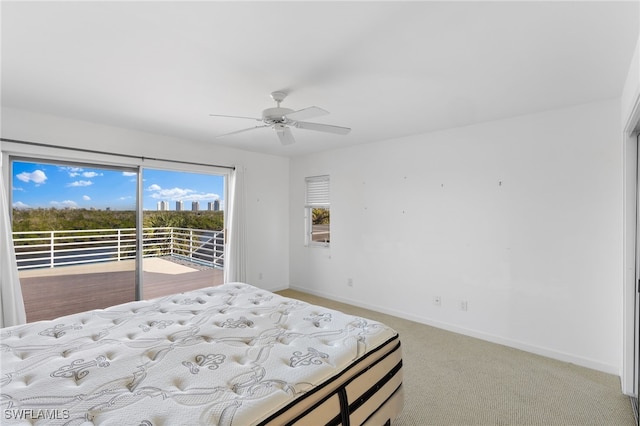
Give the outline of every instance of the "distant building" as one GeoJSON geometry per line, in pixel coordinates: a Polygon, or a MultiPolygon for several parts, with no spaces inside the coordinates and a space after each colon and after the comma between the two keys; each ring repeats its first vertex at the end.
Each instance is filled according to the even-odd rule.
{"type": "Polygon", "coordinates": [[[157,204],[157,210],[160,211],[168,211],[169,209],[169,203],[166,201],[159,201],[157,204]]]}
{"type": "Polygon", "coordinates": [[[208,206],[207,210],[212,211],[219,211],[220,209],[220,204],[219,200],[214,200],[216,201],[210,202],[209,201],[208,206]]]}
{"type": "Polygon", "coordinates": [[[183,201],[179,200],[181,201],[176,201],[175,207],[176,206],[175,210],[178,211],[183,211],[184,209],[183,201]]]}
{"type": "Polygon", "coordinates": [[[200,209],[199,201],[193,201],[191,210],[194,211],[199,211],[200,209]]]}

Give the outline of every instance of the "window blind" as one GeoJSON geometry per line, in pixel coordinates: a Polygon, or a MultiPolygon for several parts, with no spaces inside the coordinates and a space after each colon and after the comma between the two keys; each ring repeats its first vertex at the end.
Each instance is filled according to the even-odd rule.
{"type": "Polygon", "coordinates": [[[308,177],[305,179],[306,183],[306,207],[319,206],[326,206],[330,204],[329,191],[329,176],[317,176],[315,177],[308,177]]]}

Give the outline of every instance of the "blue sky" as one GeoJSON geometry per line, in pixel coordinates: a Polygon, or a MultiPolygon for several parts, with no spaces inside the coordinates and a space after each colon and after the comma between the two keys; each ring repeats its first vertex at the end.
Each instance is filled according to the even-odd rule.
{"type": "MultiPolygon", "coordinates": [[[[12,204],[14,208],[88,208],[120,210],[135,210],[136,174],[106,169],[57,165],[14,161],[12,172],[12,204]]],[[[169,201],[169,210],[175,210],[175,201],[182,200],[186,209],[190,211],[192,201],[200,201],[200,209],[205,210],[209,201],[220,200],[221,208],[224,208],[224,180],[223,176],[149,169],[143,169],[143,209],[148,210],[156,210],[158,201],[169,201]]]]}

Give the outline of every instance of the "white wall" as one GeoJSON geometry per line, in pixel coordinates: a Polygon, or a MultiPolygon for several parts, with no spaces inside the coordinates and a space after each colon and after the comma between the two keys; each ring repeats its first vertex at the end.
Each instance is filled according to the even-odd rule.
{"type": "MultiPolygon", "coordinates": [[[[224,165],[243,165],[245,169],[245,192],[246,196],[249,257],[248,261],[247,282],[269,290],[287,288],[289,280],[289,253],[287,244],[289,228],[288,206],[289,158],[267,155],[231,149],[130,130],[63,118],[38,114],[10,108],[2,108],[1,135],[5,138],[132,155],[224,165]]],[[[90,161],[90,154],[82,154],[90,161]]]]}
{"type": "Polygon", "coordinates": [[[620,142],[620,101],[613,100],[345,149],[292,159],[290,204],[291,228],[291,287],[378,310],[616,374],[620,373],[622,342],[622,150],[620,142]],[[331,249],[305,248],[303,230],[304,177],[326,173],[331,176],[331,249]],[[442,297],[442,307],[433,305],[434,296],[442,297]],[[468,312],[459,309],[462,300],[468,301],[468,312]],[[353,287],[347,286],[347,278],[353,278],[353,287]]]}

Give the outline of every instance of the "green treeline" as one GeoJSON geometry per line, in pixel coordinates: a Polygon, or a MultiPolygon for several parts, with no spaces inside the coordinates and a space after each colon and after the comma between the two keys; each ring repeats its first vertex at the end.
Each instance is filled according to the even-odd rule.
{"type": "Polygon", "coordinates": [[[312,208],[312,225],[326,225],[330,223],[330,210],[325,208],[312,208]]]}
{"type": "MultiPolygon", "coordinates": [[[[136,211],[119,211],[103,210],[38,208],[40,209],[13,209],[13,232],[75,230],[88,229],[103,229],[136,228],[136,211]]],[[[176,227],[219,231],[224,228],[224,213],[220,211],[143,211],[143,227],[147,228],[162,227],[176,227]]]]}

